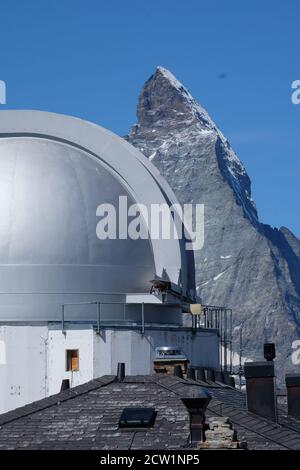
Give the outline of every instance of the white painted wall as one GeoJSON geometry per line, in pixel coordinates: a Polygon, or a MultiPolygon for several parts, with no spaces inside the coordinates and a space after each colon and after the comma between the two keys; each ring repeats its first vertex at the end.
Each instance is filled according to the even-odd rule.
{"type": "Polygon", "coordinates": [[[112,374],[113,367],[112,366],[112,349],[113,351],[112,342],[112,338],[113,330],[101,330],[100,336],[95,333],[93,338],[94,356],[94,365],[93,378],[101,377],[103,375],[108,375],[112,374]]]}
{"type": "Polygon", "coordinates": [[[194,336],[188,331],[178,331],[148,330],[143,337],[139,331],[125,330],[126,331],[106,330],[99,336],[95,335],[94,344],[94,377],[100,376],[106,374],[115,374],[117,369],[118,362],[126,362],[126,373],[130,375],[139,374],[149,374],[153,373],[153,362],[155,355],[155,348],[161,346],[176,346],[182,349],[190,360],[190,365],[218,368],[219,364],[219,341],[216,333],[212,332],[197,332],[194,336]]]}
{"type": "Polygon", "coordinates": [[[124,330],[102,330],[98,336],[90,325],[74,324],[68,326],[66,333],[62,333],[60,326],[12,326],[8,325],[0,326],[0,412],[6,411],[59,392],[63,379],[69,379],[72,387],[86,382],[94,378],[107,374],[116,374],[118,362],[124,362],[126,366],[126,371],[128,375],[152,373],[156,346],[175,346],[181,348],[190,360],[191,365],[218,368],[219,360],[218,338],[216,332],[198,332],[192,336],[191,331],[173,330],[146,330],[145,335],[141,335],[140,331],[124,330]],[[79,349],[79,370],[74,372],[66,371],[66,353],[68,349],[79,349]]]}
{"type": "Polygon", "coordinates": [[[64,335],[60,329],[49,329],[48,342],[48,373],[49,377],[48,382],[48,394],[51,395],[59,392],[61,385],[63,379],[69,379],[71,387],[87,382],[93,378],[93,339],[94,333],[91,326],[78,325],[73,325],[72,329],[68,329],[64,335]],[[79,370],[74,372],[66,371],[66,349],[79,349],[79,370]]]}
{"type": "Polygon", "coordinates": [[[48,333],[48,326],[22,326],[0,325],[0,413],[16,408],[44,397],[46,396],[46,363],[47,359],[46,350],[46,344],[48,333]]]}

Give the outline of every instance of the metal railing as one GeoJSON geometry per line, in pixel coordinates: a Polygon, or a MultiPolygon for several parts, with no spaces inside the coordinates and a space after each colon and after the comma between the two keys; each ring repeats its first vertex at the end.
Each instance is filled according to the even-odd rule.
{"type": "Polygon", "coordinates": [[[206,328],[214,328],[218,330],[220,338],[220,364],[222,370],[232,372],[233,353],[232,349],[233,337],[232,339],[233,329],[233,318],[232,309],[224,307],[213,306],[207,305],[202,305],[202,314],[198,318],[198,322],[199,326],[206,328]]]}
{"type": "Polygon", "coordinates": [[[98,301],[91,301],[87,302],[80,302],[66,303],[62,304],[62,310],[61,325],[62,331],[65,335],[66,331],[65,325],[66,323],[66,307],[74,306],[95,305],[96,307],[96,333],[100,335],[101,325],[101,306],[108,305],[117,305],[123,307],[123,318],[118,318],[115,320],[119,323],[127,323],[129,322],[134,323],[138,323],[133,320],[126,319],[126,306],[132,305],[136,306],[141,305],[141,319],[140,326],[142,335],[145,333],[145,302],[140,303],[129,302],[131,303],[123,302],[116,302],[112,301],[108,302],[98,301]]]}
{"type": "MultiPolygon", "coordinates": [[[[66,318],[66,308],[74,306],[95,306],[95,320],[90,323],[95,324],[96,333],[100,335],[102,327],[109,325],[133,325],[140,330],[141,334],[144,335],[147,324],[146,321],[146,305],[158,305],[149,303],[125,302],[95,300],[95,301],[64,303],[61,307],[61,325],[62,333],[66,335],[66,324],[68,320],[66,318]],[[122,317],[106,320],[102,316],[103,306],[121,306],[123,313],[122,317]],[[127,306],[134,306],[140,311],[135,318],[126,318],[126,310],[127,306]]],[[[203,329],[217,329],[220,340],[220,365],[222,370],[232,372],[232,309],[224,307],[220,307],[207,305],[202,305],[202,310],[200,315],[192,315],[192,330],[203,329]]],[[[159,304],[165,307],[174,307],[177,305],[169,303],[159,304]]]]}

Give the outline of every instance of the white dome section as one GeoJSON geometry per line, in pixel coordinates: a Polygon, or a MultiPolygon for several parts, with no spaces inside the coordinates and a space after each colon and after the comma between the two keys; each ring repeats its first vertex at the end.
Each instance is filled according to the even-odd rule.
{"type": "Polygon", "coordinates": [[[0,266],[10,268],[19,266],[28,277],[23,284],[14,286],[19,292],[36,290],[30,286],[30,278],[43,291],[51,289],[62,292],[78,290],[83,291],[92,289],[100,291],[123,292],[147,291],[150,286],[149,281],[155,273],[152,251],[149,240],[99,240],[96,235],[97,218],[96,211],[99,204],[108,203],[117,209],[120,195],[127,196],[129,205],[135,203],[120,182],[95,158],[84,151],[65,143],[37,137],[10,137],[0,139],[0,266]],[[88,286],[86,276],[87,272],[94,273],[98,286],[94,281],[88,286]],[[51,273],[57,268],[59,284],[54,286],[51,273]],[[64,266],[66,269],[65,280],[60,275],[64,266]],[[45,280],[44,287],[41,279],[45,280]],[[79,281],[84,283],[78,286],[79,281]],[[52,280],[52,288],[49,276],[52,280]]]}
{"type": "MultiPolygon", "coordinates": [[[[164,240],[153,237],[146,240],[117,239],[98,240],[96,230],[99,219],[96,212],[99,205],[107,202],[117,208],[120,196],[128,196],[128,207],[133,203],[143,204],[149,211],[152,204],[170,206],[178,203],[171,189],[153,165],[138,150],[121,138],[99,126],[73,117],[38,111],[0,111],[0,320],[17,320],[55,321],[61,317],[62,304],[126,299],[127,293],[149,293],[151,285],[149,281],[157,275],[169,280],[173,289],[184,297],[194,298],[195,292],[194,259],[193,252],[186,250],[186,240],[173,238],[164,240]]],[[[79,308],[78,319],[96,315],[92,304],[89,313],[86,307],[79,308]]]]}

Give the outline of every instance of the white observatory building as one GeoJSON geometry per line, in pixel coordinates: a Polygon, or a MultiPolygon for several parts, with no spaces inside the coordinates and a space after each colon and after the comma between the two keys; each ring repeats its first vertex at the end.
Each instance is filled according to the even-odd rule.
{"type": "Polygon", "coordinates": [[[115,373],[118,362],[125,362],[127,374],[152,374],[156,347],[171,346],[181,349],[193,366],[219,367],[219,337],[217,329],[192,327],[192,316],[188,314],[189,304],[196,303],[193,251],[186,251],[184,239],[132,239],[123,237],[101,240],[96,233],[99,220],[97,209],[102,203],[118,206],[120,196],[127,196],[128,204],[166,204],[170,207],[176,200],[174,194],[154,166],[136,149],[121,138],[98,126],[72,117],[36,111],[0,111],[0,413],[58,392],[63,379],[69,379],[73,386],[103,375],[115,373]]]}

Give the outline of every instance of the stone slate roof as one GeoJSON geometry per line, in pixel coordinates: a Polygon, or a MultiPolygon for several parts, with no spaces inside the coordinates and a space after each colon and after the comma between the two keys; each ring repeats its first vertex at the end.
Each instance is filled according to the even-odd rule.
{"type": "Polygon", "coordinates": [[[189,445],[189,415],[180,398],[189,395],[191,391],[206,390],[212,397],[207,410],[207,416],[228,416],[237,432],[239,441],[246,440],[250,449],[300,449],[300,422],[287,417],[281,408],[278,425],[246,411],[245,396],[240,392],[227,386],[215,383],[196,382],[172,376],[159,374],[150,376],[127,376],[122,383],[116,382],[115,376],[105,376],[1,415],[0,420],[0,449],[93,449],[97,450],[158,449],[187,449],[189,445]],[[157,413],[154,427],[146,430],[119,430],[118,423],[123,407],[154,407],[157,413]]]}

